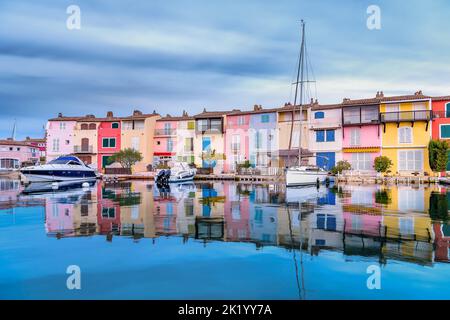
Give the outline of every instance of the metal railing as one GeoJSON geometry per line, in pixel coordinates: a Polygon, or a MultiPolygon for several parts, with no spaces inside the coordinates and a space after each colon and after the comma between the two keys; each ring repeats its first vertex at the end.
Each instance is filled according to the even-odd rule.
{"type": "Polygon", "coordinates": [[[155,129],[155,136],[172,136],[176,135],[177,132],[176,129],[155,129]]]}
{"type": "Polygon", "coordinates": [[[93,147],[92,145],[86,146],[75,145],[74,148],[74,153],[93,153],[93,147]]]}
{"type": "Polygon", "coordinates": [[[380,113],[380,120],[382,123],[389,122],[413,121],[430,121],[432,117],[431,116],[431,110],[417,110],[415,111],[406,111],[392,112],[388,112],[380,113]]]}

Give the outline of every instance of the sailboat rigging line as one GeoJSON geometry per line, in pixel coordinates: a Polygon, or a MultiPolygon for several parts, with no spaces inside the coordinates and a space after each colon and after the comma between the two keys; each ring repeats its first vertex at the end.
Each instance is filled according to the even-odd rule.
{"type": "MultiPolygon", "coordinates": [[[[291,124],[289,140],[289,151],[292,147],[292,138],[295,121],[295,112],[297,101],[299,83],[300,85],[300,110],[301,108],[301,103],[303,96],[303,83],[300,83],[299,80],[303,81],[303,72],[304,56],[303,58],[304,52],[304,27],[305,25],[303,20],[301,20],[302,32],[301,48],[299,56],[297,73],[296,80],[295,92],[294,97],[294,103],[292,111],[291,124]]],[[[301,142],[299,145],[299,150],[301,150],[301,142]]],[[[300,111],[300,122],[301,120],[301,109],[300,111]]],[[[300,131],[300,142],[301,140],[301,130],[300,131]]],[[[300,128],[301,129],[301,125],[300,128]]]]}
{"type": "Polygon", "coordinates": [[[299,297],[300,301],[302,299],[301,295],[300,280],[299,282],[298,268],[296,256],[295,251],[294,241],[293,236],[292,225],[291,216],[289,208],[289,204],[287,204],[287,213],[288,217],[289,229],[291,241],[291,248],[293,253],[293,257],[295,268],[296,281],[298,290],[299,297]]]}

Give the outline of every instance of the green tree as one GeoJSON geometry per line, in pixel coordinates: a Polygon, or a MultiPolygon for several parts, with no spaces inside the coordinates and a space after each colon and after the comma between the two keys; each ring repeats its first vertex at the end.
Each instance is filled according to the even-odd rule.
{"type": "Polygon", "coordinates": [[[338,161],[334,167],[330,169],[333,174],[343,173],[341,172],[345,170],[350,170],[351,168],[351,164],[346,160],[341,160],[343,161],[338,161]]]}
{"type": "Polygon", "coordinates": [[[116,162],[120,163],[121,164],[123,168],[130,168],[135,164],[138,162],[143,160],[142,154],[138,151],[134,149],[130,148],[126,148],[114,154],[109,158],[109,162],[110,164],[116,162]]]}
{"type": "Polygon", "coordinates": [[[439,172],[446,171],[447,164],[448,158],[448,152],[449,146],[446,140],[431,140],[428,145],[429,157],[429,164],[431,169],[435,172],[439,172]]]}
{"type": "Polygon", "coordinates": [[[374,159],[374,168],[377,172],[386,173],[391,168],[393,164],[391,160],[386,156],[379,156],[374,159]]]}

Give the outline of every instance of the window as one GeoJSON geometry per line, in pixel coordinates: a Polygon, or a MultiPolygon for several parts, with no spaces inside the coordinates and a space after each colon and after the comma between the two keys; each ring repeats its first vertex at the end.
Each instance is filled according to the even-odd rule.
{"type": "Polygon", "coordinates": [[[117,122],[115,122],[111,124],[111,128],[114,129],[118,129],[119,127],[119,123],[117,122]]]}
{"type": "Polygon", "coordinates": [[[59,139],[53,139],[52,144],[52,151],[55,152],[59,152],[59,139]]]}
{"type": "Polygon", "coordinates": [[[211,122],[211,131],[217,131],[222,132],[222,120],[220,119],[212,119],[211,122]]]}
{"type": "Polygon", "coordinates": [[[412,128],[410,127],[400,127],[398,130],[398,139],[399,143],[412,143],[412,128]]]}
{"type": "Polygon", "coordinates": [[[137,150],[139,150],[140,142],[140,138],[138,137],[132,137],[131,144],[132,149],[137,150]]]}
{"type": "Polygon", "coordinates": [[[317,119],[323,119],[324,117],[324,112],[315,112],[314,116],[316,120],[317,119]]]}
{"type": "Polygon", "coordinates": [[[123,122],[122,123],[122,130],[132,130],[133,126],[132,125],[132,121],[125,121],[123,122]]]}
{"type": "Polygon", "coordinates": [[[351,108],[345,108],[344,111],[344,124],[351,124],[360,123],[360,108],[356,108],[355,107],[351,108]]]}
{"type": "Polygon", "coordinates": [[[360,129],[358,128],[354,128],[351,130],[350,141],[350,145],[353,146],[359,146],[360,144],[360,129]]]}
{"type": "Polygon", "coordinates": [[[103,138],[102,144],[103,148],[115,148],[116,146],[116,139],[114,138],[103,138]]]}
{"type": "Polygon", "coordinates": [[[353,170],[371,170],[372,168],[371,154],[369,153],[353,153],[351,159],[351,166],[353,170]]]}
{"type": "Polygon", "coordinates": [[[406,236],[415,234],[414,233],[414,221],[412,217],[400,217],[399,220],[399,224],[400,234],[406,236]]]}
{"type": "Polygon", "coordinates": [[[398,192],[398,207],[399,211],[403,212],[407,212],[416,211],[423,212],[425,209],[425,204],[424,200],[425,198],[425,194],[423,189],[418,189],[406,187],[399,187],[398,192]]]}
{"type": "Polygon", "coordinates": [[[326,141],[328,142],[335,141],[335,130],[326,130],[326,141]]]}
{"type": "Polygon", "coordinates": [[[17,147],[17,151],[20,151],[22,149],[19,147],[17,147]]]}
{"type": "Polygon", "coordinates": [[[370,107],[366,108],[363,108],[362,111],[362,121],[363,123],[378,122],[378,116],[379,118],[378,111],[378,107],[370,107]]]}
{"type": "Polygon", "coordinates": [[[65,122],[61,122],[59,123],[60,127],[60,130],[65,130],[66,128],[66,123],[65,122]]]}
{"type": "Polygon", "coordinates": [[[90,123],[89,126],[89,130],[96,130],[96,124],[94,123],[90,123]]]}
{"type": "Polygon", "coordinates": [[[208,129],[208,120],[206,119],[201,119],[197,120],[197,130],[200,131],[207,131],[208,129]]]}
{"type": "Polygon", "coordinates": [[[166,135],[170,135],[171,133],[171,123],[164,123],[164,134],[166,135]]]}
{"type": "Polygon", "coordinates": [[[258,149],[262,148],[263,143],[262,142],[262,133],[260,131],[256,131],[258,132],[255,132],[255,148],[258,149]]]}
{"type": "Polygon", "coordinates": [[[270,118],[268,114],[265,114],[261,115],[261,122],[264,123],[268,123],[270,120],[270,118]]]}
{"type": "Polygon", "coordinates": [[[168,139],[167,142],[167,151],[169,152],[173,151],[173,141],[172,139],[168,139]]]}
{"type": "Polygon", "coordinates": [[[316,132],[316,142],[324,142],[325,140],[324,134],[324,130],[319,130],[317,131],[316,132]]]}
{"type": "Polygon", "coordinates": [[[185,152],[192,152],[193,150],[193,138],[185,138],[185,152]]]}
{"type": "Polygon", "coordinates": [[[15,159],[1,159],[0,162],[0,169],[18,169],[19,167],[19,160],[15,159]]]}
{"type": "Polygon", "coordinates": [[[450,103],[447,103],[445,107],[446,115],[447,118],[450,117],[450,103]]]}
{"type": "Polygon", "coordinates": [[[240,135],[233,135],[232,137],[231,148],[233,152],[240,152],[240,135]]]}
{"type": "Polygon", "coordinates": [[[245,117],[243,116],[239,116],[238,119],[238,125],[244,125],[245,123],[245,117]]]}
{"type": "Polygon", "coordinates": [[[446,139],[450,138],[450,125],[447,125],[443,124],[441,125],[440,126],[440,138],[446,139]]]}
{"type": "Polygon", "coordinates": [[[134,124],[134,129],[137,130],[143,130],[145,126],[145,122],[143,120],[141,121],[135,121],[134,124]]]}
{"type": "Polygon", "coordinates": [[[84,123],[83,123],[80,125],[80,129],[83,130],[88,130],[89,126],[88,128],[88,124],[84,123]]]}
{"type": "Polygon", "coordinates": [[[422,170],[423,158],[423,150],[401,150],[403,151],[399,151],[399,170],[402,171],[420,171],[422,170]]]}

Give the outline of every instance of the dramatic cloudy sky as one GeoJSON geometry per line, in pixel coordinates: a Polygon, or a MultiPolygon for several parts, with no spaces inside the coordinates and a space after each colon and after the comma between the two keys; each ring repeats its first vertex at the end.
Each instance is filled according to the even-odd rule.
{"type": "Polygon", "coordinates": [[[127,115],[135,108],[149,113],[155,109],[162,114],[179,114],[184,109],[195,114],[203,109],[248,108],[256,104],[274,108],[292,99],[292,83],[299,47],[299,19],[306,19],[308,50],[317,83],[317,97],[321,103],[339,102],[344,98],[372,97],[378,89],[388,94],[411,93],[421,88],[426,94],[450,94],[450,3],[446,0],[421,1],[381,0],[362,1],[250,0],[157,0],[127,1],[111,0],[61,1],[49,0],[0,0],[0,139],[9,136],[15,118],[18,125],[18,138],[42,135],[46,120],[60,112],[66,115],[81,115],[92,113],[100,116],[110,109],[119,115],[127,115]],[[366,9],[371,3],[381,7],[381,30],[371,31],[366,28],[366,9]],[[76,3],[81,9],[81,30],[67,30],[66,25],[66,7],[76,3]]]}

